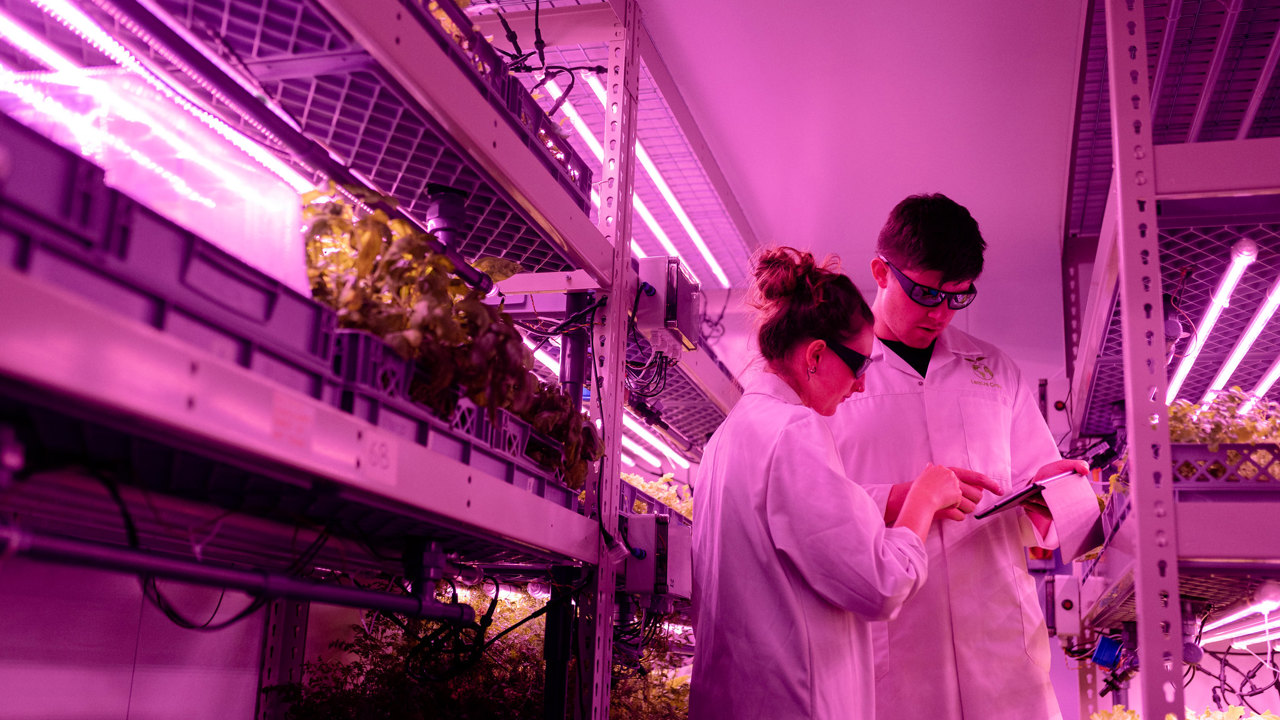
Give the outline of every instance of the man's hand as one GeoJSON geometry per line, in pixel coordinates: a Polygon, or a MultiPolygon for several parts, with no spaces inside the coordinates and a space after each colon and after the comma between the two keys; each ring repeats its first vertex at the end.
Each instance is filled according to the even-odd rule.
{"type": "MultiPolygon", "coordinates": [[[[1089,464],[1082,460],[1066,459],[1061,459],[1049,463],[1040,468],[1032,479],[1035,482],[1067,472],[1075,472],[1085,476],[1089,475],[1089,464]]],[[[1038,497],[1023,504],[1029,518],[1042,537],[1048,534],[1052,521],[1052,515],[1048,507],[1044,503],[1042,497],[1038,497]]]]}
{"type": "Polygon", "coordinates": [[[998,495],[1004,494],[998,483],[987,476],[976,471],[964,468],[951,467],[959,480],[963,497],[957,506],[939,511],[936,515],[936,519],[962,520],[974,511],[981,500],[984,492],[988,491],[998,495]]]}

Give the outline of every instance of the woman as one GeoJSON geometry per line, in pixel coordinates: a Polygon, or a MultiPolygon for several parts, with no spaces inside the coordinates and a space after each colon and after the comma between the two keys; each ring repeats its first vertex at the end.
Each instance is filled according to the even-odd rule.
{"type": "Polygon", "coordinates": [[[914,482],[893,528],[886,528],[881,511],[859,486],[847,479],[825,421],[843,400],[861,389],[872,346],[872,312],[848,277],[815,263],[811,253],[775,247],[760,255],[754,271],[759,347],[767,370],[748,384],[741,399],[707,445],[696,486],[693,540],[695,657],[691,682],[691,719],[872,718],[874,703],[869,621],[889,618],[924,581],[927,563],[923,542],[936,512],[957,505],[962,497],[958,477],[947,467],[931,466],[914,482]]]}

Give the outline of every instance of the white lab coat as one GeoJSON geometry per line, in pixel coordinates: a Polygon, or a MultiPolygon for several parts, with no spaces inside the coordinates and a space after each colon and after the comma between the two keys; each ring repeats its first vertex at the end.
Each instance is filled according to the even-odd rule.
{"type": "MultiPolygon", "coordinates": [[[[935,523],[926,543],[930,563],[928,581],[893,620],[873,626],[879,720],[1042,720],[1062,717],[1050,682],[1048,634],[1033,580],[1027,572],[1024,546],[1056,547],[1056,531],[1040,538],[1021,509],[985,518],[935,523]]],[[[883,510],[891,484],[915,479],[928,462],[977,470],[998,481],[1003,490],[1026,483],[1041,466],[1060,457],[1052,436],[1015,363],[993,346],[950,327],[938,338],[925,379],[877,339],[864,391],[842,404],[830,421],[842,460],[883,510]]],[[[978,508],[989,506],[999,498],[988,492],[978,508]]]]}
{"type": "Polygon", "coordinates": [[[693,575],[695,654],[691,680],[690,719],[869,719],[873,711],[872,656],[868,620],[889,618],[924,580],[926,564],[923,542],[905,528],[887,529],[873,500],[844,474],[827,424],[776,375],[762,374],[750,381],[745,393],[707,445],[694,490],[693,575]]]}

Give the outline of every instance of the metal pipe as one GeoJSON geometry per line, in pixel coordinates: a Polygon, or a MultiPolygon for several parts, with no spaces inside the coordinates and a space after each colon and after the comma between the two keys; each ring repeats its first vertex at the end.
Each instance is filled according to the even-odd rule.
{"type": "Polygon", "coordinates": [[[1269,52],[1263,66],[1259,80],[1255,88],[1236,137],[1237,141],[1246,139],[1269,88],[1280,58],[1280,28],[1278,28],[1272,40],[1269,52]]]}
{"type": "Polygon", "coordinates": [[[94,544],[72,539],[35,534],[10,527],[0,527],[0,556],[16,553],[37,560],[138,574],[146,574],[204,585],[233,589],[270,597],[301,599],[328,604],[393,612],[416,617],[462,622],[474,622],[474,609],[467,605],[448,605],[426,598],[398,595],[330,585],[279,574],[219,567],[151,554],[134,549],[94,544]]]}
{"type": "Polygon", "coordinates": [[[1214,89],[1217,84],[1239,16],[1242,0],[1231,0],[1226,11],[1226,17],[1223,22],[1197,107],[1188,133],[1187,142],[1197,142],[1210,108],[1214,89]]]}
{"type": "MultiPolygon", "coordinates": [[[[294,127],[290,122],[273,112],[249,90],[227,74],[158,16],[152,13],[137,0],[93,0],[94,4],[122,26],[230,107],[262,132],[280,142],[294,158],[342,186],[368,187],[367,183],[331,156],[326,148],[294,127]]],[[[492,289],[492,281],[488,275],[472,267],[452,249],[431,242],[433,251],[446,255],[455,264],[455,273],[469,285],[487,292],[492,289]]],[[[402,217],[416,224],[421,224],[388,205],[381,208],[392,217],[402,217]]]]}
{"type": "Polygon", "coordinates": [[[1160,98],[1160,92],[1171,58],[1178,23],[1180,19],[1180,12],[1182,0],[1171,0],[1168,10],[1165,29],[1162,37],[1151,89],[1151,114],[1154,121],[1160,98]]]}

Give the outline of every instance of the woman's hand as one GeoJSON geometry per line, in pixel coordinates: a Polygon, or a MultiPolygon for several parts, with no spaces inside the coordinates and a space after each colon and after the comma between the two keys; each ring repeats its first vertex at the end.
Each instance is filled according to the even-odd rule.
{"type": "Polygon", "coordinates": [[[980,502],[984,493],[989,491],[997,495],[1004,494],[998,482],[979,472],[965,468],[951,467],[960,482],[960,487],[963,497],[958,505],[942,509],[937,515],[937,519],[945,519],[959,521],[964,519],[968,515],[973,513],[980,502]]]}
{"type": "Polygon", "coordinates": [[[957,509],[965,499],[965,495],[961,488],[962,483],[956,473],[950,467],[930,465],[926,466],[924,472],[912,482],[903,501],[902,507],[894,523],[894,527],[906,527],[925,540],[935,515],[945,509],[957,509]]]}

